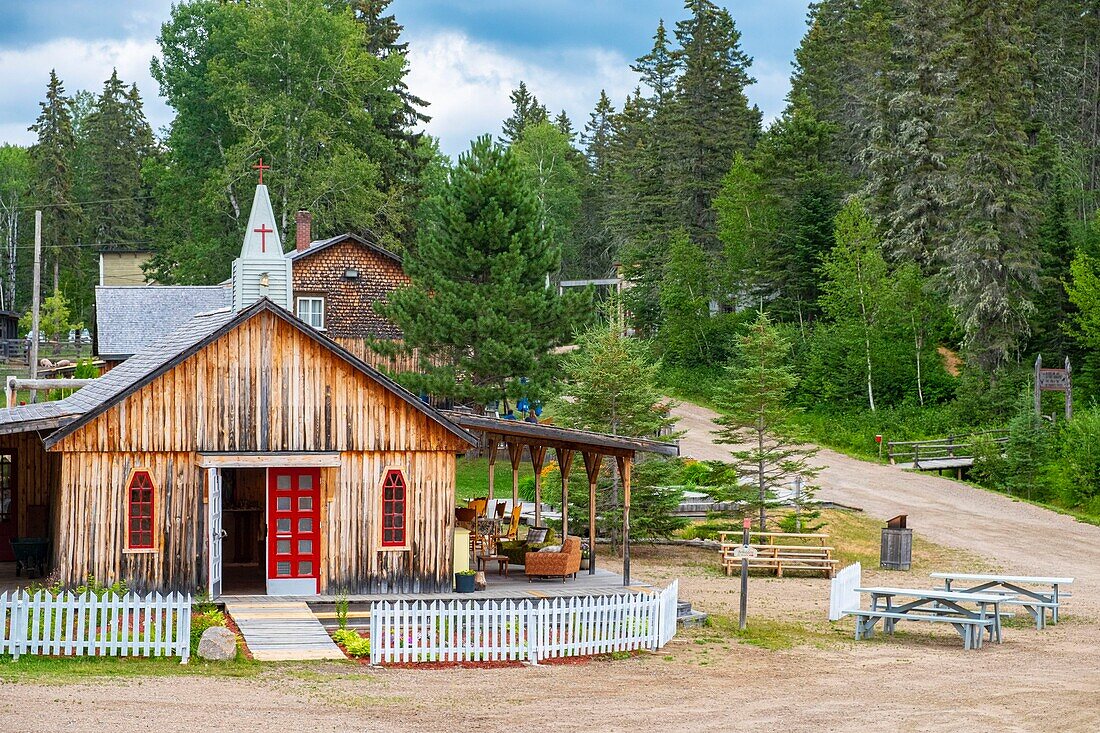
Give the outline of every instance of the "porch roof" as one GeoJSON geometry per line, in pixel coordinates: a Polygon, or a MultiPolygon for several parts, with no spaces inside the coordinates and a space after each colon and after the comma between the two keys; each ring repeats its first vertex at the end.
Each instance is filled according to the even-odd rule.
{"type": "Polygon", "coordinates": [[[467,430],[500,437],[503,441],[615,456],[632,456],[638,452],[647,452],[667,456],[679,456],[679,444],[646,439],[626,437],[563,427],[542,423],[530,423],[518,420],[509,420],[485,416],[459,411],[446,411],[446,415],[455,423],[467,430]]]}

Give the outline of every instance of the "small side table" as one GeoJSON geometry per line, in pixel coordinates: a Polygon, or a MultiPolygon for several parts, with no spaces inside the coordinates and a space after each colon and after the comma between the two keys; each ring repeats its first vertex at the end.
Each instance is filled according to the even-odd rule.
{"type": "Polygon", "coordinates": [[[498,564],[498,574],[508,576],[509,560],[507,555],[495,554],[477,555],[477,567],[479,571],[490,561],[496,561],[498,564]]]}

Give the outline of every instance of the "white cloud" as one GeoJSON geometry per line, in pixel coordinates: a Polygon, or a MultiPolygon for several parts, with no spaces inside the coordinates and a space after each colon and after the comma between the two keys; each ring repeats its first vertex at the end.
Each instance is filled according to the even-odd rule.
{"type": "Polygon", "coordinates": [[[786,97],[790,88],[790,72],[788,67],[779,67],[774,62],[756,59],[750,73],[757,79],[756,83],[748,87],[746,92],[751,102],[757,105],[761,109],[765,127],[780,116],[786,106],[786,97]]]}
{"type": "Polygon", "coordinates": [[[158,49],[155,41],[121,40],[90,41],[70,39],[57,39],[22,49],[0,49],[0,66],[4,81],[0,86],[0,142],[27,144],[34,142],[35,135],[26,129],[39,116],[38,102],[44,98],[51,68],[55,68],[68,94],[84,88],[97,94],[113,68],[117,68],[119,75],[127,84],[136,82],[142,94],[148,119],[156,130],[171,120],[171,111],[157,95],[158,86],[150,75],[150,61],[158,49]]]}
{"type": "Polygon", "coordinates": [[[637,82],[626,58],[614,52],[592,48],[577,48],[545,53],[528,49],[523,59],[494,46],[473,40],[461,32],[447,31],[410,39],[410,72],[407,80],[411,91],[432,103],[427,112],[433,117],[426,130],[440,139],[443,151],[454,156],[466,149],[471,139],[485,133],[500,134],[501,121],[511,114],[510,93],[522,79],[553,115],[565,108],[579,132],[596,102],[601,88],[606,90],[618,107],[637,82]]]}

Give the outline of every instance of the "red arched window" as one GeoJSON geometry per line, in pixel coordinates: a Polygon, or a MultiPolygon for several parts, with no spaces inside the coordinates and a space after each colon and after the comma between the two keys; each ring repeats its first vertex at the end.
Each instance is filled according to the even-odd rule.
{"type": "Polygon", "coordinates": [[[402,547],[406,545],[407,531],[407,487],[404,475],[400,470],[388,470],[383,481],[382,498],[382,547],[402,547]]]}
{"type": "Polygon", "coordinates": [[[132,476],[127,490],[128,512],[128,529],[127,536],[129,549],[150,549],[154,547],[153,535],[154,488],[150,475],[147,471],[135,471],[132,476]]]}

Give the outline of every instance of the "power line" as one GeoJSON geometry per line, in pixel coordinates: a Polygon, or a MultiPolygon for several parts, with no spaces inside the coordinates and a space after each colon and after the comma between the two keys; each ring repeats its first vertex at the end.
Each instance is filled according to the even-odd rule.
{"type": "Polygon", "coordinates": [[[113,203],[144,200],[154,198],[152,195],[141,196],[76,202],[19,205],[11,208],[18,210],[27,210],[53,208],[77,207],[94,204],[113,203]]]}

